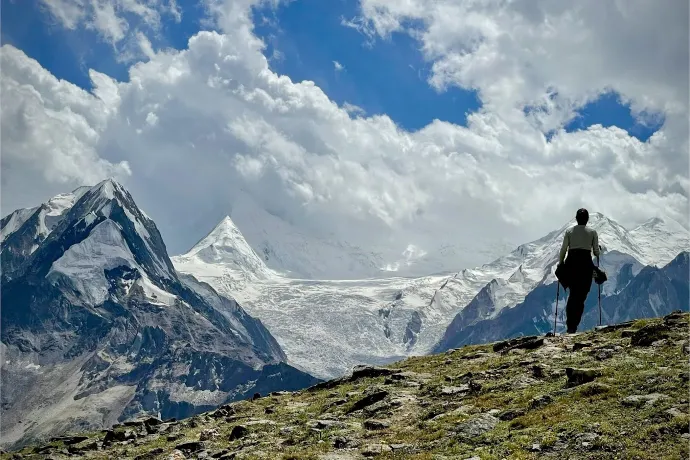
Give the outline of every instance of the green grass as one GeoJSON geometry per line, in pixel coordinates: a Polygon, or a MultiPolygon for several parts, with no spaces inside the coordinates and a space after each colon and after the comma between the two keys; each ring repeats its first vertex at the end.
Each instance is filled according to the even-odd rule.
{"type": "MultiPolygon", "coordinates": [[[[133,458],[159,447],[165,451],[156,458],[166,458],[177,444],[198,440],[202,430],[215,427],[221,435],[206,444],[210,454],[224,450],[241,452],[237,458],[261,458],[260,451],[275,459],[315,459],[328,452],[337,452],[333,440],[342,436],[355,444],[354,451],[362,451],[368,444],[410,445],[413,451],[385,453],[376,458],[432,459],[437,458],[526,459],[549,458],[589,459],[627,458],[634,459],[689,458],[688,439],[681,436],[688,431],[688,385],[679,374],[688,372],[688,355],[681,352],[680,342],[687,338],[688,314],[683,321],[673,326],[667,344],[659,347],[631,347],[629,338],[621,338],[621,331],[602,333],[591,332],[574,337],[556,337],[549,345],[563,348],[559,356],[542,355],[544,349],[510,352],[506,354],[493,353],[491,345],[476,345],[433,356],[413,357],[389,366],[404,371],[428,374],[428,378],[411,378],[421,383],[419,387],[408,386],[404,380],[387,383],[386,377],[368,378],[317,391],[306,391],[233,404],[238,421],[231,422],[202,415],[193,418],[198,425],[191,429],[186,420],[176,425],[183,436],[175,442],[166,442],[167,435],[148,437],[129,445],[113,445],[102,451],[86,451],[84,458],[133,458]],[[370,431],[361,426],[368,417],[360,411],[345,416],[346,411],[372,387],[387,389],[390,398],[409,398],[398,406],[372,416],[390,423],[390,428],[370,431]],[[467,438],[456,435],[459,425],[493,409],[500,410],[525,410],[524,414],[511,420],[499,421],[495,428],[479,436],[467,438]],[[602,373],[594,382],[566,389],[565,367],[598,368],[602,373]],[[469,372],[481,386],[480,392],[464,395],[441,395],[441,387],[461,385],[459,378],[469,372]],[[622,402],[628,395],[662,393],[669,397],[652,406],[626,407],[622,402]],[[343,424],[318,431],[311,428],[308,422],[328,418],[335,418],[343,424]],[[249,430],[248,437],[231,442],[227,439],[234,426],[243,423],[249,430]],[[604,345],[621,346],[610,359],[596,360],[596,350],[604,345]],[[531,364],[541,364],[545,370],[543,378],[532,377],[531,364]],[[529,405],[534,399],[544,395],[552,397],[548,403],[538,407],[529,405]],[[572,352],[572,342],[592,342],[592,347],[572,352]],[[514,385],[529,376],[536,381],[524,387],[514,385]],[[476,359],[462,359],[485,351],[489,356],[476,359]],[[249,420],[270,420],[273,424],[249,424],[249,420]],[[684,415],[673,416],[666,412],[672,408],[679,409],[684,415]],[[333,401],[346,398],[346,403],[334,406],[333,401]],[[452,412],[464,405],[466,412],[452,412]],[[274,412],[264,413],[269,406],[274,412]],[[590,435],[590,440],[577,438],[590,435]]],[[[636,329],[662,320],[638,320],[630,329],[636,329]]]]}

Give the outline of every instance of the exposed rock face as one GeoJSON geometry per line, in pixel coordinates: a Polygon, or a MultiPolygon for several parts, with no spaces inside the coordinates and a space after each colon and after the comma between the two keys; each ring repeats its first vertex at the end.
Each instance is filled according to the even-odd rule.
{"type": "Polygon", "coordinates": [[[45,234],[34,230],[37,224],[30,218],[2,242],[2,425],[3,445],[20,444],[38,436],[55,435],[74,429],[99,429],[142,414],[151,414],[163,419],[188,417],[229,401],[245,398],[256,392],[298,389],[319,381],[285,364],[285,354],[262,323],[248,315],[235,301],[218,295],[212,288],[174,270],[155,224],[138,209],[129,193],[114,181],[106,181],[79,194],[45,234]]]}

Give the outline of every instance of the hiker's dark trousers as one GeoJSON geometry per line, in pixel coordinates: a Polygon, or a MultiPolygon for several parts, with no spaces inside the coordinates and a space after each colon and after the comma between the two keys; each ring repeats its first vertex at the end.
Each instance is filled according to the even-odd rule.
{"type": "Polygon", "coordinates": [[[569,251],[566,259],[565,264],[568,269],[570,290],[566,307],[566,323],[568,332],[576,332],[581,320],[584,310],[586,300],[591,288],[594,265],[593,264],[590,251],[588,250],[573,249],[569,251]]]}

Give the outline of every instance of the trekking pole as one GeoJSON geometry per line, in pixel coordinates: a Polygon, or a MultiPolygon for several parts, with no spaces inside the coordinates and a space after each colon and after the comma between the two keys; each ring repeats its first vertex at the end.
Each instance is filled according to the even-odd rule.
{"type": "MultiPolygon", "coordinates": [[[[599,317],[599,326],[603,325],[602,324],[602,319],[601,298],[601,284],[597,283],[598,285],[598,297],[599,317]]],[[[597,257],[597,268],[599,268],[600,264],[600,259],[598,255],[597,257]]]]}
{"type": "Polygon", "coordinates": [[[560,282],[557,281],[557,286],[556,305],[554,317],[554,328],[553,333],[554,337],[556,336],[557,318],[558,309],[558,305],[560,290],[560,282]]]}

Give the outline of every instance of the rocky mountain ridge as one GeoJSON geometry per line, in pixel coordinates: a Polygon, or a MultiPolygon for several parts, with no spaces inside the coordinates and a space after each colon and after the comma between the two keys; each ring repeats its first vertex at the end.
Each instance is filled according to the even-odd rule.
{"type": "Polygon", "coordinates": [[[319,381],[285,363],[285,354],[268,330],[231,298],[220,296],[212,287],[175,271],[155,223],[139,210],[130,194],[118,183],[108,179],[87,190],[80,189],[63,200],[59,212],[52,213],[50,204],[42,205],[21,222],[27,213],[14,214],[3,220],[2,265],[2,422],[2,445],[20,445],[38,437],[59,434],[70,429],[103,428],[141,414],[183,418],[233,400],[245,398],[257,391],[296,389],[319,381]]]}
{"type": "Polygon", "coordinates": [[[133,421],[99,432],[77,432],[0,457],[4,459],[43,456],[54,458],[181,460],[188,459],[284,459],[307,458],[321,460],[378,458],[495,460],[507,458],[538,459],[549,458],[588,459],[631,458],[648,459],[689,457],[690,421],[687,390],[690,343],[687,337],[688,313],[675,312],[665,317],[611,325],[577,335],[533,336],[481,345],[467,346],[436,355],[409,358],[386,367],[355,367],[347,377],[321,383],[297,392],[280,392],[225,405],[183,421],[148,418],[133,421]]]}

